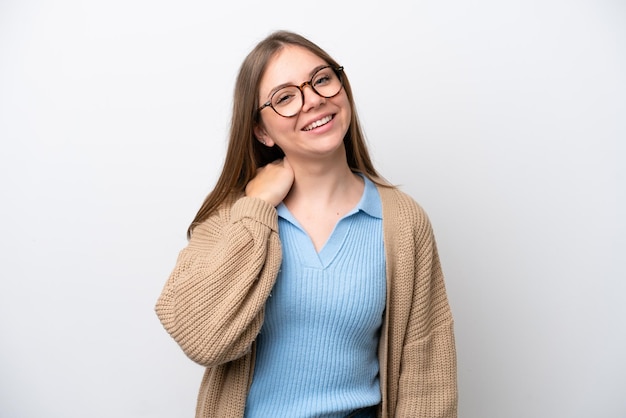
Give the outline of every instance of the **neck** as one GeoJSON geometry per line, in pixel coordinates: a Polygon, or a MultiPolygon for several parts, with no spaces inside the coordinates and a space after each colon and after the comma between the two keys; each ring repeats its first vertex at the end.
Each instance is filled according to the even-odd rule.
{"type": "Polygon", "coordinates": [[[321,209],[328,206],[334,206],[342,202],[358,200],[361,196],[363,183],[360,177],[354,174],[349,167],[344,155],[340,158],[331,161],[327,160],[292,163],[294,174],[294,182],[291,190],[285,200],[285,204],[290,208],[295,206],[321,209]]]}

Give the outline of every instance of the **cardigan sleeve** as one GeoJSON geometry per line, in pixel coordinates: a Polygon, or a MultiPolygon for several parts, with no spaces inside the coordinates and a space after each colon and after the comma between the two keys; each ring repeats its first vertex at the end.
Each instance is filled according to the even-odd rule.
{"type": "Polygon", "coordinates": [[[176,264],[157,301],[155,310],[164,327],[189,358],[207,368],[237,359],[248,352],[262,325],[265,302],[273,286],[281,261],[280,242],[278,236],[277,215],[274,207],[258,198],[241,197],[231,205],[223,207],[195,228],[188,244],[179,254],[176,264]]]}
{"type": "Polygon", "coordinates": [[[447,418],[457,418],[457,394],[456,356],[452,316],[447,298],[442,270],[431,225],[426,215],[420,208],[421,218],[414,231],[415,258],[413,292],[413,298],[402,355],[398,391],[396,417],[447,418]]]}

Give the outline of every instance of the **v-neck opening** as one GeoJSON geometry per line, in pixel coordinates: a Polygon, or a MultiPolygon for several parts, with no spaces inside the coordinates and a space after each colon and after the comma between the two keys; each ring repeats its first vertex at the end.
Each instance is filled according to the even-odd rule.
{"type": "Polygon", "coordinates": [[[354,208],[339,219],[335,224],[331,232],[322,246],[319,251],[315,247],[313,241],[307,232],[284,204],[282,202],[278,208],[281,218],[293,225],[302,234],[306,237],[306,248],[297,247],[298,253],[302,260],[307,260],[310,267],[325,268],[332,264],[333,261],[340,251],[349,234],[352,222],[348,219],[353,215],[359,211],[358,204],[354,208]]]}

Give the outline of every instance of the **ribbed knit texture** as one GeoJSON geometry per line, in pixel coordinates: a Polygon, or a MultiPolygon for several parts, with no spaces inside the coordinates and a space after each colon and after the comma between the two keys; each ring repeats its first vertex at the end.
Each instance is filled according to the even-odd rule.
{"type": "MultiPolygon", "coordinates": [[[[258,199],[234,195],[220,209],[195,228],[188,246],[182,250],[157,302],[156,311],[164,327],[191,359],[206,367],[198,397],[196,418],[237,418],[243,416],[249,387],[254,377],[255,341],[263,323],[265,305],[279,272],[282,254],[278,232],[277,214],[274,207],[258,199]]],[[[380,418],[456,418],[457,412],[456,359],[452,317],[448,304],[441,267],[430,222],[421,207],[410,197],[395,188],[378,187],[383,209],[383,227],[387,280],[387,300],[379,344],[380,381],[382,400],[378,413],[380,418]]]]}
{"type": "Polygon", "coordinates": [[[245,416],[249,418],[304,417],[342,418],[355,409],[380,403],[379,370],[377,353],[379,334],[385,306],[385,266],[380,199],[373,183],[367,179],[362,199],[355,209],[341,219],[321,251],[317,253],[310,238],[284,205],[279,206],[279,232],[283,253],[283,262],[275,286],[266,304],[265,321],[257,340],[256,365],[245,416]]]}

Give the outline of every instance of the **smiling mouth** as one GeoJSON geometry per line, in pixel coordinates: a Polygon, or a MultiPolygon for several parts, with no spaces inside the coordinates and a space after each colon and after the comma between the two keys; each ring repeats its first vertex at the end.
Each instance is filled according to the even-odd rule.
{"type": "Polygon", "coordinates": [[[309,131],[316,128],[324,125],[331,121],[334,117],[334,115],[330,115],[325,117],[310,124],[303,128],[304,131],[309,131]]]}

